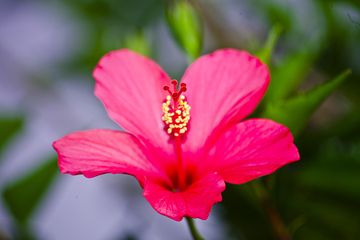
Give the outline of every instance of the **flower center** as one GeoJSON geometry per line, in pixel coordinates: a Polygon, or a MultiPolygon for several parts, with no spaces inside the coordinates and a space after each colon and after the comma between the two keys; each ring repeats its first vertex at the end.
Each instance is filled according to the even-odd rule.
{"type": "Polygon", "coordinates": [[[177,80],[172,80],[173,87],[173,91],[171,91],[169,86],[164,86],[164,90],[168,92],[169,94],[162,105],[162,110],[163,112],[162,119],[166,126],[166,130],[169,135],[177,137],[184,134],[188,130],[187,126],[190,119],[190,110],[191,108],[189,104],[187,103],[186,98],[182,93],[186,91],[186,84],[181,82],[179,92],[177,89],[177,80]]]}

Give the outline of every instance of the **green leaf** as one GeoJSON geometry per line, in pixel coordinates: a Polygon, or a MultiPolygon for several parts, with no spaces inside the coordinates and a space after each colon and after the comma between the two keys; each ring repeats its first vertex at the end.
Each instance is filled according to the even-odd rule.
{"type": "Polygon", "coordinates": [[[346,78],[351,72],[350,70],[346,70],[341,74],[333,80],[328,82],[313,89],[305,93],[288,100],[269,103],[266,105],[265,110],[262,115],[262,117],[269,118],[279,122],[289,127],[295,136],[305,125],[312,114],[317,108],[346,78]]]}
{"type": "Polygon", "coordinates": [[[272,239],[272,230],[267,218],[259,204],[253,190],[249,184],[237,185],[231,185],[231,183],[223,193],[223,200],[220,205],[223,210],[219,212],[222,219],[226,224],[226,226],[229,232],[228,236],[224,236],[223,239],[272,239]],[[254,225],[257,229],[261,229],[261,231],[254,231],[254,225]]]}
{"type": "Polygon", "coordinates": [[[162,12],[164,1],[160,0],[149,0],[145,1],[141,0],[119,0],[115,1],[111,0],[104,0],[100,1],[96,0],[79,0],[75,1],[69,0],[63,0],[62,3],[77,15],[90,24],[92,29],[99,27],[104,28],[116,26],[121,29],[127,28],[125,29],[132,30],[147,25],[153,22],[157,19],[162,16],[162,12]]]}
{"type": "Polygon", "coordinates": [[[282,31],[282,26],[279,24],[277,24],[273,26],[270,32],[263,48],[258,51],[255,55],[259,57],[265,64],[269,65],[271,60],[271,56],[275,46],[279,38],[282,31]]]}
{"type": "Polygon", "coordinates": [[[62,0],[62,5],[74,15],[76,20],[84,24],[86,35],[87,37],[83,39],[81,43],[82,47],[75,52],[72,57],[63,59],[60,68],[64,71],[71,74],[84,72],[88,73],[87,78],[92,80],[91,73],[94,67],[105,53],[119,48],[124,38],[128,35],[139,29],[145,29],[160,19],[164,18],[164,9],[165,1],[161,0],[149,0],[145,1],[141,0],[104,0],[100,1],[96,0],[62,0]]]}
{"type": "Polygon", "coordinates": [[[202,48],[202,29],[199,17],[198,17],[197,13],[190,3],[186,0],[178,0],[180,1],[175,1],[169,4],[166,12],[167,20],[168,25],[174,38],[178,44],[185,52],[189,58],[189,60],[193,60],[199,56],[201,52],[202,48]]]}
{"type": "Polygon", "coordinates": [[[28,221],[31,216],[48,189],[55,177],[58,169],[56,159],[52,158],[49,160],[44,162],[31,172],[23,176],[11,183],[7,186],[5,186],[2,196],[5,204],[8,208],[15,220],[19,223],[22,228],[26,228],[28,221]]]}
{"type": "MultiPolygon", "coordinates": [[[[340,195],[344,196],[349,198],[360,199],[360,188],[359,190],[360,177],[359,173],[360,165],[359,163],[354,163],[345,165],[341,162],[327,164],[329,163],[320,163],[317,165],[312,165],[311,167],[305,169],[299,174],[298,179],[299,183],[304,187],[313,189],[319,193],[324,192],[340,195]],[[334,177],[334,172],[336,172],[337,177],[334,177]],[[354,168],[348,167],[350,166],[354,168]]],[[[340,155],[338,159],[342,158],[340,155]]]]}
{"type": "MultiPolygon", "coordinates": [[[[317,230],[319,233],[323,232],[323,235],[327,233],[328,237],[327,239],[351,239],[356,240],[355,236],[359,236],[359,231],[358,216],[353,212],[357,211],[356,207],[349,207],[343,204],[339,203],[335,203],[328,198],[331,196],[323,197],[317,196],[319,197],[311,199],[307,198],[306,200],[303,196],[298,196],[300,200],[299,205],[306,209],[307,219],[308,219],[303,226],[305,229],[317,226],[317,230]]],[[[302,229],[297,230],[301,233],[302,229]]]]}
{"type": "Polygon", "coordinates": [[[23,124],[24,123],[23,118],[17,117],[12,118],[8,117],[1,117],[0,120],[0,154],[4,149],[5,147],[7,142],[22,128],[23,124]]]}
{"type": "Polygon", "coordinates": [[[299,84],[303,81],[309,72],[318,52],[307,49],[291,55],[285,58],[282,63],[275,67],[272,73],[272,79],[268,90],[264,99],[268,102],[276,102],[285,99],[298,88],[299,84]]]}
{"type": "Polygon", "coordinates": [[[294,27],[295,23],[294,14],[290,11],[293,10],[283,6],[287,5],[286,4],[286,3],[279,1],[257,0],[253,0],[248,3],[255,7],[256,11],[260,11],[259,12],[266,17],[266,22],[272,25],[279,23],[281,23],[281,24],[286,33],[287,32],[291,31],[294,27]]]}
{"type": "Polygon", "coordinates": [[[360,168],[360,141],[359,137],[356,141],[348,141],[348,138],[344,143],[341,138],[333,136],[325,140],[320,140],[315,135],[311,135],[309,139],[303,139],[307,135],[303,135],[299,140],[298,146],[301,154],[301,160],[293,166],[287,168],[287,171],[281,170],[276,174],[277,178],[274,197],[276,196],[277,204],[283,211],[286,215],[288,219],[292,219],[291,227],[294,231],[293,239],[356,239],[360,232],[358,217],[360,191],[359,184],[360,177],[358,173],[360,168]],[[310,152],[306,153],[303,151],[304,147],[300,145],[301,141],[306,141],[315,146],[310,152]]]}
{"type": "MultiPolygon", "coordinates": [[[[360,233],[357,213],[359,208],[358,203],[360,199],[360,187],[359,189],[360,175],[358,174],[360,167],[360,153],[359,148],[360,144],[359,140],[352,142],[343,142],[338,138],[332,138],[321,143],[321,147],[308,159],[302,159],[307,162],[302,166],[300,171],[293,175],[295,181],[291,191],[295,191],[295,195],[287,194],[292,197],[286,199],[291,205],[293,209],[300,212],[306,216],[305,224],[297,231],[297,236],[302,235],[308,235],[307,230],[315,231],[322,235],[328,232],[329,236],[325,239],[358,239],[354,236],[359,236],[360,233]]],[[[308,239],[304,237],[298,239],[308,239]]]]}
{"type": "Polygon", "coordinates": [[[317,153],[296,176],[298,184],[300,184],[302,188],[306,188],[311,189],[315,192],[319,193],[324,192],[331,193],[333,196],[336,195],[345,197],[349,199],[360,199],[360,177],[359,173],[360,167],[360,140],[342,142],[337,138],[331,138],[330,140],[322,141],[321,146],[317,153]],[[336,176],[334,176],[334,172],[336,172],[336,176]]]}
{"type": "Polygon", "coordinates": [[[126,36],[124,40],[123,47],[130,49],[139,53],[146,56],[151,56],[151,48],[145,36],[143,31],[137,31],[133,33],[126,36]]]}

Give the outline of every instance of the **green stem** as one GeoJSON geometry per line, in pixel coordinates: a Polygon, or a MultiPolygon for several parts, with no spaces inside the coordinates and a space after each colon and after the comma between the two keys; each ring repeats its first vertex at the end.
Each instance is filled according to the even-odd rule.
{"type": "Polygon", "coordinates": [[[186,221],[189,228],[192,236],[194,240],[204,240],[204,239],[200,234],[196,228],[196,227],[192,218],[186,217],[186,221]]]}

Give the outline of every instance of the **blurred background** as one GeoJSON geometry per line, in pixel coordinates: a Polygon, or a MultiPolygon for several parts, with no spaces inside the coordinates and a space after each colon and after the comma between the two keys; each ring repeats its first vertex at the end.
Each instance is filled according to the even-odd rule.
{"type": "Polygon", "coordinates": [[[301,156],[301,161],[281,169],[275,174],[257,181],[239,186],[228,186],[223,195],[223,202],[215,206],[208,221],[195,221],[206,239],[282,239],[321,239],[351,240],[360,238],[360,2],[356,0],[243,0],[194,0],[177,9],[179,1],[161,0],[22,0],[0,0],[0,239],[43,239],[47,240],[80,239],[96,240],[129,239],[191,239],[185,223],[178,223],[156,213],[142,197],[141,189],[132,177],[119,175],[105,175],[91,179],[58,174],[55,153],[51,146],[53,141],[72,131],[95,128],[120,128],[107,117],[101,104],[93,94],[92,70],[101,56],[112,49],[131,48],[156,60],[173,78],[180,79],[185,68],[196,56],[224,47],[244,49],[258,56],[271,67],[272,81],[268,93],[254,116],[271,118],[289,126],[294,133],[301,156]]]}

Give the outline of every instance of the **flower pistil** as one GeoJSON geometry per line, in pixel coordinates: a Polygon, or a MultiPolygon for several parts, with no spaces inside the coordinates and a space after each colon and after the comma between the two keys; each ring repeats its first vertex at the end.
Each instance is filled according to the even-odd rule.
{"type": "Polygon", "coordinates": [[[177,91],[177,80],[172,80],[173,87],[173,91],[171,91],[169,86],[165,86],[162,88],[170,94],[166,98],[162,106],[163,115],[162,118],[166,126],[165,128],[167,132],[170,136],[178,137],[186,132],[189,129],[187,128],[190,118],[190,110],[191,108],[189,104],[187,103],[186,98],[183,94],[186,90],[186,83],[181,83],[179,91],[177,91]]]}

